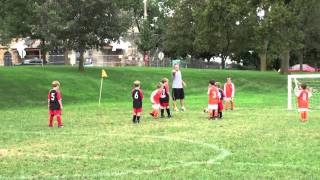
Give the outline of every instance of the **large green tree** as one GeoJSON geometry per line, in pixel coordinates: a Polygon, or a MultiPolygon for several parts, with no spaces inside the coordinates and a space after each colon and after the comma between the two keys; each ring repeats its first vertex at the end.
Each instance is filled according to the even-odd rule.
{"type": "Polygon", "coordinates": [[[79,70],[84,71],[84,55],[85,51],[94,48],[98,49],[105,45],[107,41],[117,41],[123,32],[127,31],[129,27],[129,22],[120,7],[116,0],[53,0],[47,0],[45,3],[38,7],[37,13],[41,15],[41,26],[35,27],[37,32],[46,38],[48,44],[55,47],[59,46],[70,50],[74,50],[80,53],[79,70]]]}

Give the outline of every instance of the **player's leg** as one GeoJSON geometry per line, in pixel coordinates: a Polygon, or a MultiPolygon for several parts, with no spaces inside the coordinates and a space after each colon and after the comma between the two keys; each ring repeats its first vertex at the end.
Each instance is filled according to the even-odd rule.
{"type": "Polygon", "coordinates": [[[306,122],[308,119],[308,111],[305,111],[304,114],[304,121],[306,122]]]}
{"type": "Polygon", "coordinates": [[[177,100],[176,96],[177,94],[177,89],[172,89],[172,97],[173,103],[174,111],[178,111],[176,99],[177,100]]]}
{"type": "Polygon", "coordinates": [[[234,110],[234,101],[235,100],[231,99],[231,110],[234,110]]]}
{"type": "Polygon", "coordinates": [[[184,89],[180,89],[180,100],[181,110],[184,111],[185,111],[185,104],[184,97],[185,99],[184,89]]]}
{"type": "Polygon", "coordinates": [[[140,123],[140,120],[141,112],[138,112],[136,115],[136,123],[140,123]]]}
{"type": "Polygon", "coordinates": [[[170,107],[168,106],[167,105],[166,110],[168,118],[171,118],[172,116],[170,111],[170,107]]]}
{"type": "Polygon", "coordinates": [[[225,102],[225,109],[228,110],[229,106],[229,99],[226,99],[225,102]]]}
{"type": "Polygon", "coordinates": [[[134,107],[133,111],[133,115],[132,122],[135,124],[137,120],[137,111],[134,107]]]}
{"type": "Polygon", "coordinates": [[[300,116],[300,121],[304,121],[304,112],[299,112],[300,116]]]}
{"type": "Polygon", "coordinates": [[[63,126],[62,123],[62,121],[61,114],[58,114],[57,117],[58,126],[59,128],[63,126]]]}
{"type": "Polygon", "coordinates": [[[214,119],[218,118],[218,109],[214,109],[213,111],[213,115],[214,119]]]}
{"type": "Polygon", "coordinates": [[[54,115],[53,114],[49,114],[49,127],[53,127],[53,121],[54,115]]]}
{"type": "Polygon", "coordinates": [[[161,112],[161,118],[162,118],[166,117],[164,115],[164,107],[162,105],[160,109],[162,110],[160,110],[161,112]]]}

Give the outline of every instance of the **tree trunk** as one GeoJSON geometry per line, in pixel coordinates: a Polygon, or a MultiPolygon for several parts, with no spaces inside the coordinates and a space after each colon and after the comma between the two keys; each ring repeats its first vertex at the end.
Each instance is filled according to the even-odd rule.
{"type": "Polygon", "coordinates": [[[85,51],[81,50],[80,50],[79,54],[80,52],[79,63],[79,71],[83,72],[84,70],[84,52],[85,51]]]}
{"type": "Polygon", "coordinates": [[[261,53],[259,53],[260,61],[260,70],[262,71],[266,71],[267,69],[267,54],[269,42],[268,40],[264,40],[263,48],[261,53]]]}
{"type": "Polygon", "coordinates": [[[265,53],[259,53],[260,61],[260,71],[266,71],[267,69],[267,54],[265,53]]]}
{"type": "Polygon", "coordinates": [[[221,69],[225,69],[225,65],[227,57],[228,56],[222,56],[221,59],[221,69]]]}
{"type": "Polygon", "coordinates": [[[65,48],[64,51],[64,64],[66,65],[70,65],[70,60],[68,56],[68,51],[69,53],[68,49],[65,48]]]}
{"type": "Polygon", "coordinates": [[[290,61],[290,50],[284,50],[281,55],[281,74],[288,74],[289,67],[290,61]]]}
{"type": "Polygon", "coordinates": [[[44,64],[47,64],[47,52],[45,46],[45,39],[42,38],[41,41],[41,46],[40,44],[41,50],[40,48],[41,53],[41,57],[40,57],[43,61],[44,64]]]}
{"type": "Polygon", "coordinates": [[[303,67],[304,55],[304,49],[301,49],[299,52],[299,56],[298,56],[300,67],[300,71],[303,71],[303,67]]]}

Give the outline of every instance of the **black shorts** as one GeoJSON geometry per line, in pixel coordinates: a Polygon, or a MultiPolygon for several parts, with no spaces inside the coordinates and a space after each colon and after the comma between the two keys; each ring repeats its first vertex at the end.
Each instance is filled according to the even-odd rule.
{"type": "Polygon", "coordinates": [[[173,100],[182,99],[184,99],[184,89],[182,88],[173,88],[172,92],[172,96],[173,100]]]}

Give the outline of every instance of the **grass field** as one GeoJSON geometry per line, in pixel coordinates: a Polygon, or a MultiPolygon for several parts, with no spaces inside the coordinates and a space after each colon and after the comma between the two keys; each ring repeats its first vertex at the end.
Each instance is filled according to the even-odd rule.
{"type": "Polygon", "coordinates": [[[70,67],[16,67],[12,68],[0,68],[0,179],[145,179],[320,179],[320,112],[316,111],[311,112],[309,122],[299,123],[297,111],[286,111],[286,77],[272,72],[226,71],[183,69],[183,76],[188,85],[186,89],[186,112],[175,113],[172,120],[154,120],[146,114],[152,109],[148,97],[156,84],[162,77],[170,77],[171,69],[135,68],[106,68],[110,77],[105,80],[102,106],[97,105],[98,99],[101,68],[89,68],[83,74],[70,67]],[[208,121],[202,111],[207,102],[206,92],[209,79],[223,81],[226,76],[232,76],[237,89],[236,96],[236,110],[224,112],[224,119],[220,121],[208,121]],[[64,105],[63,120],[65,127],[48,129],[46,97],[52,80],[60,79],[64,105]],[[144,102],[144,111],[141,124],[135,126],[131,122],[131,92],[132,82],[137,79],[141,81],[146,98],[144,102]]]}

